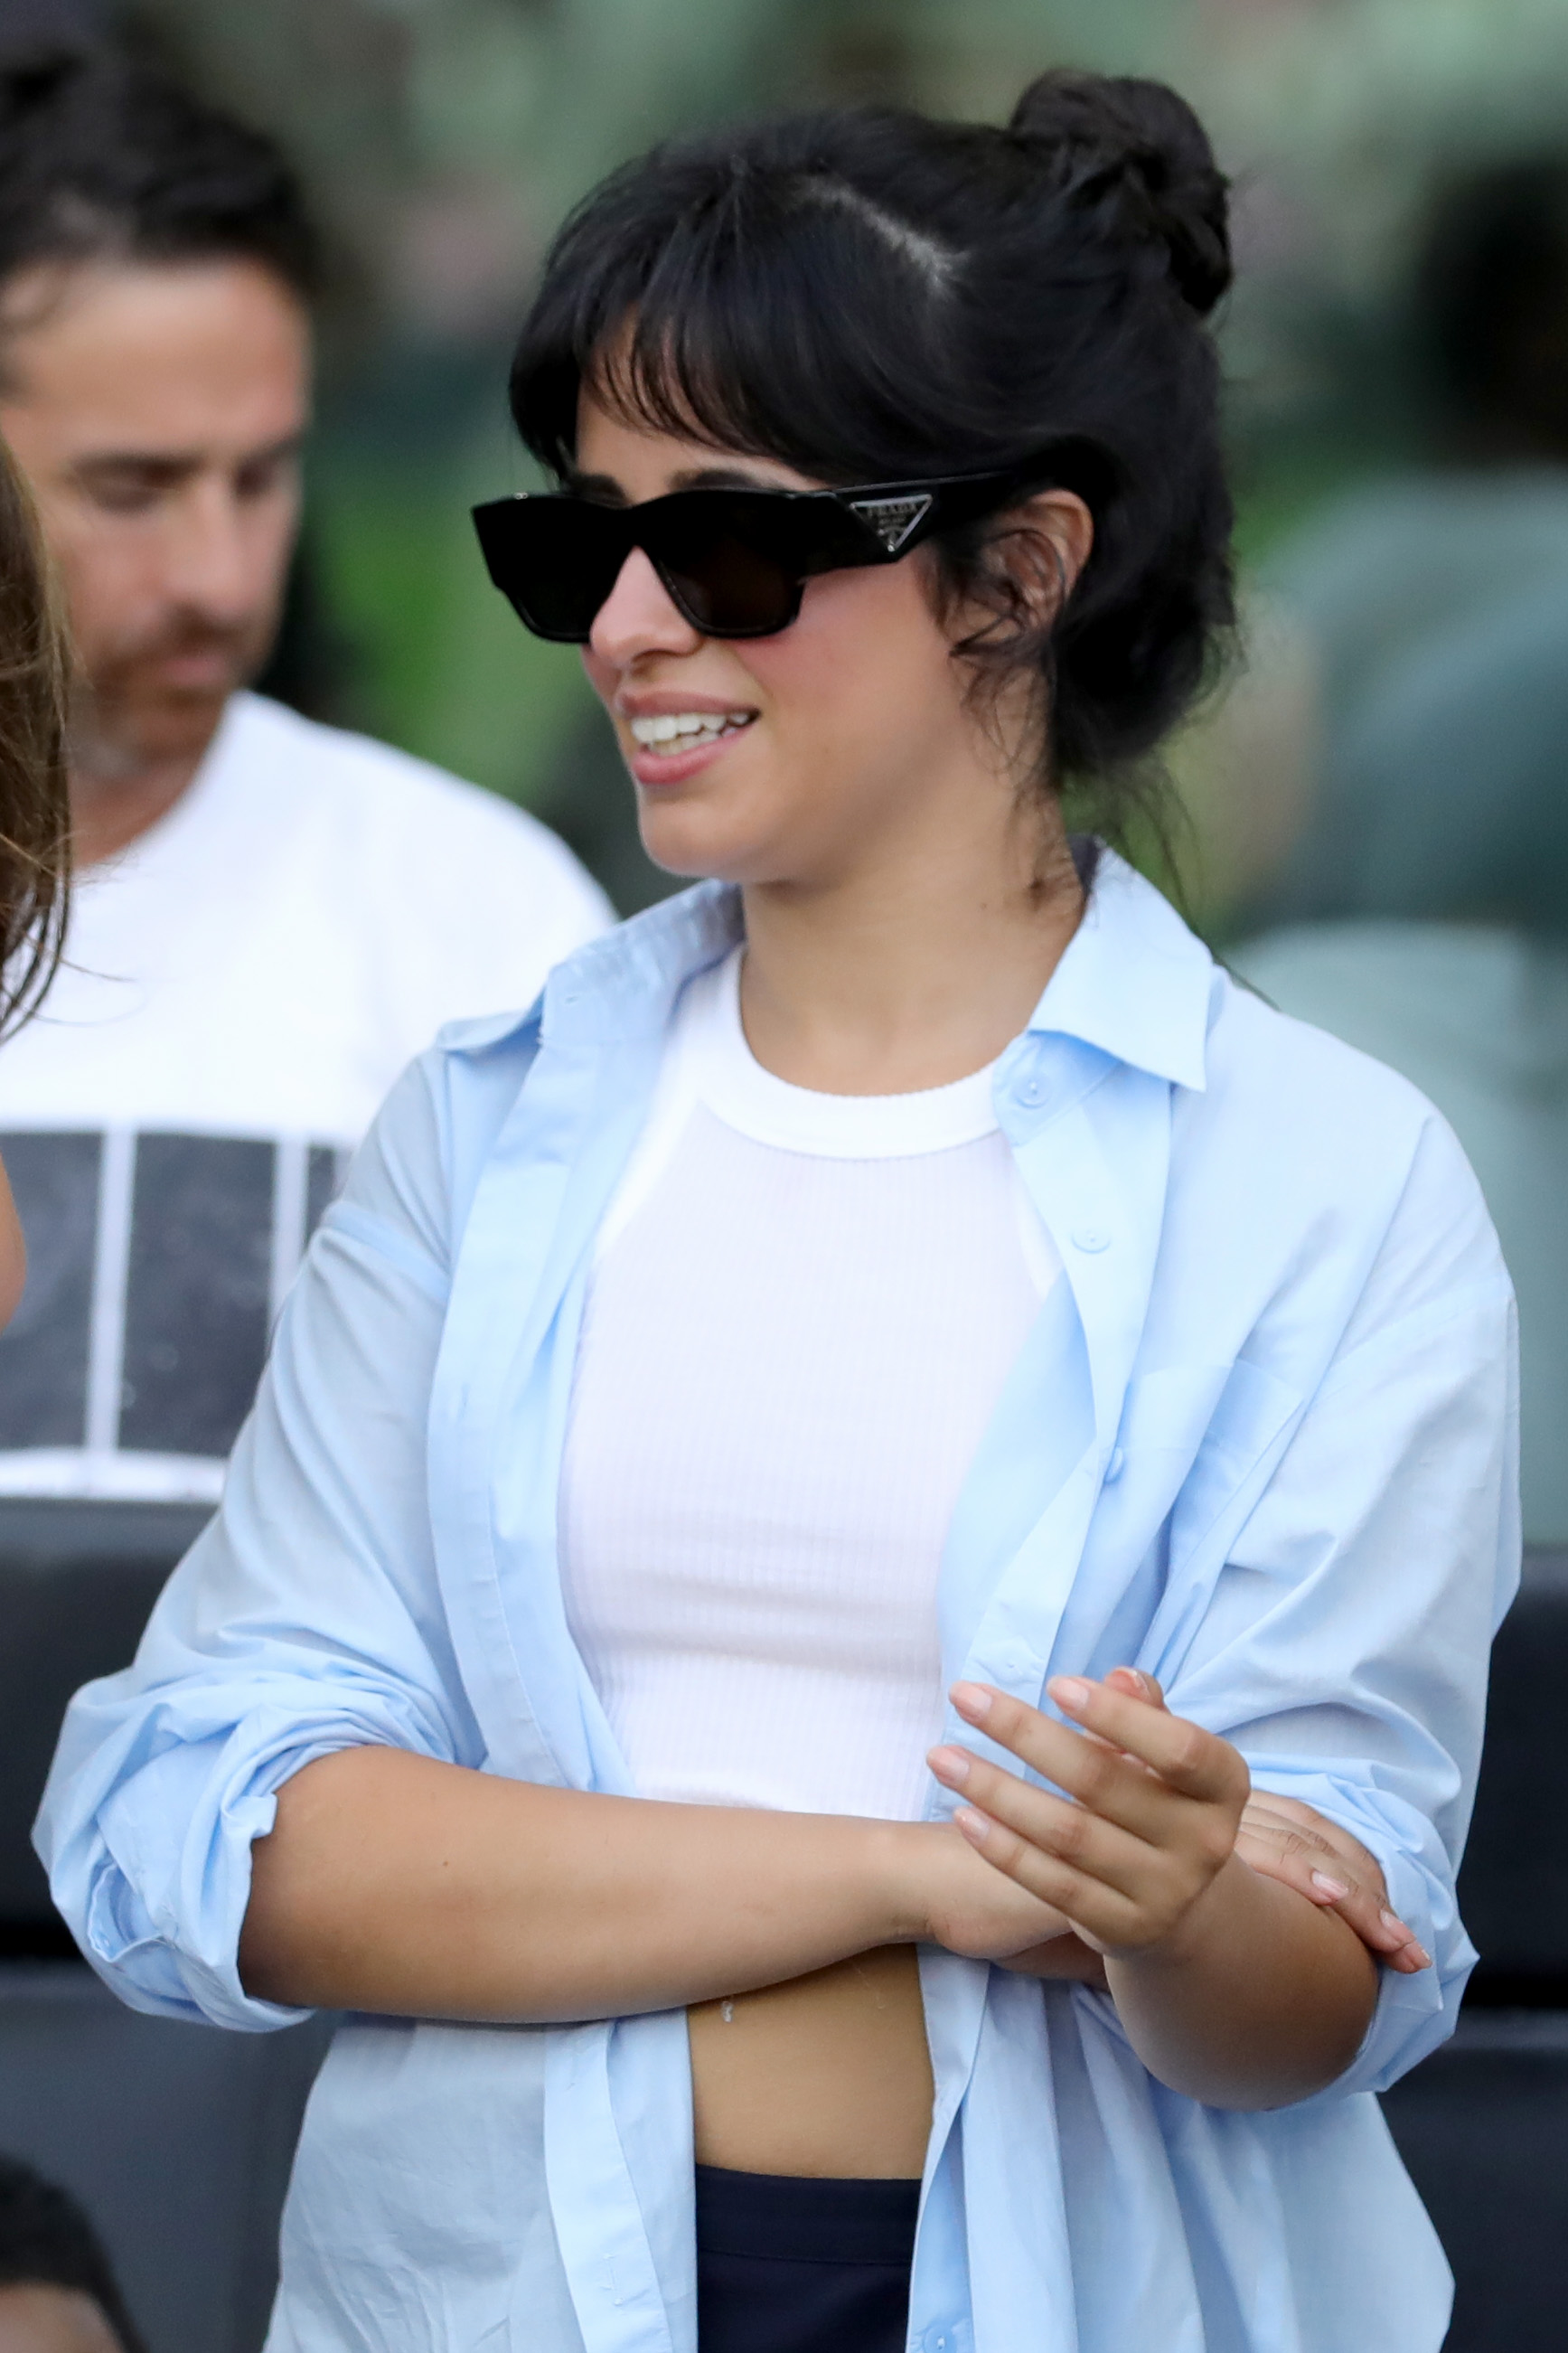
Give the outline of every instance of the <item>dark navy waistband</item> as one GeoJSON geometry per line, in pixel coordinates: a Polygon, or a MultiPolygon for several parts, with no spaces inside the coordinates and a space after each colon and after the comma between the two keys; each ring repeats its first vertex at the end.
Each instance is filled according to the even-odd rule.
{"type": "Polygon", "coordinates": [[[695,2168],[697,2243],[700,2253],[796,2261],[897,2266],[907,2273],[912,2259],[921,2188],[919,2180],[777,2177],[699,2166],[695,2168]]]}

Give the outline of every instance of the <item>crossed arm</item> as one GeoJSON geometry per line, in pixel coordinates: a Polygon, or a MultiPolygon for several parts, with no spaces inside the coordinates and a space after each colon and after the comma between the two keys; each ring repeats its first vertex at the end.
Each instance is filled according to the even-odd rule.
{"type": "Polygon", "coordinates": [[[1170,1715],[1146,1678],[1121,1670],[1100,1684],[1063,1679],[1051,1686],[1067,1725],[995,1692],[961,1685],[953,1696],[965,1718],[1067,1794],[1057,1796],[961,1749],[933,1751],[933,1771],[965,1799],[954,1824],[912,1824],[664,1804],[522,1785],[388,1748],[347,1749],[308,1765],[280,1790],[274,1831],[258,1842],[240,1964],[247,1990],[276,2001],[474,2020],[568,2021],[681,2006],[779,1982],[885,1944],[924,1941],[1039,1976],[1107,1983],[1134,2049],[1160,2080],[1208,2104],[1258,2108],[1302,2097],[1342,2072],[1364,2034],[1375,1996],[1374,1951],[1398,1969],[1427,1965],[1407,1931],[1384,1910],[1377,1868],[1354,1841],[1286,1799],[1250,1800],[1246,1763],[1229,1744],[1170,1715]]]}

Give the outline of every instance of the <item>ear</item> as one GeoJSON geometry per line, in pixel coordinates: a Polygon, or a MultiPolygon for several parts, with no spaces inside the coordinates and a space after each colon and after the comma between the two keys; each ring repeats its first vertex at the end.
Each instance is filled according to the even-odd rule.
{"type": "Polygon", "coordinates": [[[993,543],[994,559],[1008,568],[1016,596],[1031,608],[1039,627],[1048,631],[1065,607],[1094,544],[1094,521],[1088,504],[1076,492],[1057,489],[1040,492],[998,517],[993,543]]]}

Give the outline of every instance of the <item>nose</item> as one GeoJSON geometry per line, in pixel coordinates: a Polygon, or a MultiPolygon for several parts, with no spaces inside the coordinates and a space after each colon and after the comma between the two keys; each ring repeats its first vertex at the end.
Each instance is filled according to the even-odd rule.
{"type": "Polygon", "coordinates": [[[210,479],[193,486],[192,494],[182,501],[164,540],[164,582],[172,599],[224,625],[236,625],[248,618],[269,583],[258,575],[268,569],[250,515],[229,484],[210,479]]]}
{"type": "Polygon", "coordinates": [[[626,669],[642,655],[652,653],[689,654],[702,644],[701,633],[681,615],[644,550],[635,547],[626,558],[607,599],[595,617],[589,643],[593,655],[616,668],[626,669]]]}

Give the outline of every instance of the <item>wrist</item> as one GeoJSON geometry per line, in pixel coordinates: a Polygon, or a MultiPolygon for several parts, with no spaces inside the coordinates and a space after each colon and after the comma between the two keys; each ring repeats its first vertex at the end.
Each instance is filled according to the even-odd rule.
{"type": "Polygon", "coordinates": [[[932,1914],[934,1841],[943,1836],[940,1825],[879,1820],[866,1827],[872,1832],[866,1884],[879,1919],[881,1933],[877,1941],[892,1944],[933,1941],[932,1914]]]}

